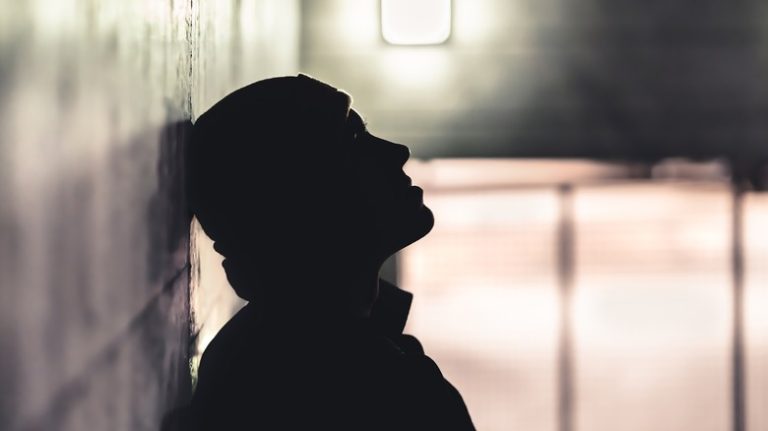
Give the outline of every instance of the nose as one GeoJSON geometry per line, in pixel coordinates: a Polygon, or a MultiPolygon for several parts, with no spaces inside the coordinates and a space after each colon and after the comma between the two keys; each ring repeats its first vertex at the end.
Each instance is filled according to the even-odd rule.
{"type": "Polygon", "coordinates": [[[400,166],[402,166],[407,162],[410,157],[410,149],[406,146],[401,144],[391,143],[395,150],[393,150],[396,154],[397,159],[400,166]]]}
{"type": "Polygon", "coordinates": [[[378,157],[391,161],[401,167],[407,162],[410,157],[410,150],[407,146],[382,139],[372,135],[371,137],[377,145],[372,146],[372,148],[377,148],[378,157]]]}

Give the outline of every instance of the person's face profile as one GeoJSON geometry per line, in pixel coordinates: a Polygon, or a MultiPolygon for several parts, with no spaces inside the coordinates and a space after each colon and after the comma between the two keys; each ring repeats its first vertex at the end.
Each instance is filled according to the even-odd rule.
{"type": "Polygon", "coordinates": [[[365,122],[359,113],[351,109],[347,118],[345,134],[349,144],[349,151],[354,180],[358,186],[355,191],[358,197],[371,213],[377,236],[386,257],[426,235],[431,229],[434,223],[433,215],[428,207],[424,205],[422,189],[412,184],[411,178],[404,173],[403,167],[410,156],[410,151],[406,146],[390,142],[375,136],[368,131],[365,122]]]}

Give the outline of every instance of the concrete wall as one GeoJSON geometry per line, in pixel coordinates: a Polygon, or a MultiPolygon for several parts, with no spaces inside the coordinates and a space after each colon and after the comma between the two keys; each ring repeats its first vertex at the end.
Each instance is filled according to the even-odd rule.
{"type": "MultiPolygon", "coordinates": [[[[236,0],[230,1],[211,0],[200,4],[198,30],[195,37],[199,38],[194,44],[193,59],[196,65],[192,94],[193,114],[198,116],[231,91],[254,81],[274,76],[295,75],[299,72],[298,63],[300,13],[298,0],[236,0]]],[[[192,325],[191,366],[194,379],[201,354],[218,331],[244,304],[229,286],[221,264],[222,257],[214,251],[212,243],[195,221],[192,227],[191,248],[191,299],[192,325]]]]}
{"type": "Polygon", "coordinates": [[[379,0],[303,0],[302,67],[306,72],[346,87],[369,119],[371,128],[386,137],[409,144],[415,157],[488,156],[587,156],[641,158],[665,155],[725,155],[740,153],[768,155],[768,90],[764,78],[768,73],[767,3],[755,0],[732,3],[699,0],[645,2],[632,0],[453,0],[453,32],[444,45],[412,47],[388,45],[380,36],[379,0]]]}
{"type": "Polygon", "coordinates": [[[295,73],[297,4],[283,0],[134,0],[0,0],[0,147],[0,430],[158,430],[162,417],[190,394],[190,330],[189,285],[189,223],[181,191],[183,142],[192,120],[220,97],[242,84],[276,73],[295,73]]]}

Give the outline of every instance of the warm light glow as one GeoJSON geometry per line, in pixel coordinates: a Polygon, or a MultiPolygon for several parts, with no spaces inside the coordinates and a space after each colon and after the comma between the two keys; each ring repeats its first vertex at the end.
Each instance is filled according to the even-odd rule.
{"type": "Polygon", "coordinates": [[[398,45],[424,45],[439,44],[445,42],[451,34],[451,0],[381,0],[381,17],[382,35],[387,42],[398,45]]]}
{"type": "MultiPolygon", "coordinates": [[[[725,182],[668,182],[616,180],[633,172],[626,166],[581,161],[501,160],[433,160],[408,163],[407,172],[425,191],[425,202],[435,212],[436,226],[427,237],[403,251],[400,261],[400,285],[416,295],[407,330],[419,338],[447,377],[459,388],[479,429],[497,431],[512,429],[556,429],[558,383],[564,374],[559,367],[561,306],[569,308],[570,378],[574,388],[576,430],[725,429],[727,425],[732,292],[730,266],[730,190],[725,182]],[[556,184],[575,183],[572,199],[573,253],[573,282],[569,304],[563,300],[558,256],[567,245],[559,236],[563,201],[556,184]]],[[[758,308],[765,304],[763,239],[766,225],[760,222],[768,205],[752,196],[746,209],[748,248],[747,329],[751,359],[764,352],[765,328],[758,308]]],[[[750,361],[750,400],[764,396],[765,365],[754,360],[750,361]]]]}
{"type": "MultiPolygon", "coordinates": [[[[512,429],[545,430],[555,428],[555,395],[556,343],[559,324],[555,249],[558,206],[557,193],[553,190],[537,189],[527,190],[439,191],[443,178],[436,174],[427,183],[417,182],[425,188],[425,200],[436,215],[435,229],[426,237],[403,251],[400,261],[400,281],[403,288],[415,294],[407,329],[423,342],[428,354],[437,361],[446,377],[459,388],[478,429],[496,431],[512,429]]],[[[439,173],[450,179],[450,171],[457,172],[440,161],[409,165],[408,173],[415,179],[439,173]]],[[[493,176],[498,170],[485,175],[493,176]]]]}

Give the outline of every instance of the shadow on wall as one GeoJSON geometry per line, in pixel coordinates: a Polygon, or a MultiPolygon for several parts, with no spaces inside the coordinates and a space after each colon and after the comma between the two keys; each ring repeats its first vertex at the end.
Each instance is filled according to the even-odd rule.
{"type": "Polygon", "coordinates": [[[132,138],[126,143],[111,145],[109,155],[101,159],[105,165],[57,181],[45,207],[57,213],[46,220],[45,248],[47,267],[24,265],[22,254],[13,252],[24,240],[24,209],[0,212],[0,232],[5,239],[0,243],[0,269],[3,285],[40,292],[48,304],[45,314],[37,314],[36,303],[21,295],[7,319],[17,315],[20,325],[0,325],[0,429],[16,430],[123,429],[158,429],[163,411],[188,400],[191,393],[189,366],[188,232],[190,220],[183,193],[185,150],[192,122],[180,119],[132,138]],[[30,270],[51,272],[39,285],[25,285],[30,270]],[[105,232],[93,219],[106,214],[107,239],[98,236],[105,232]],[[97,193],[93,189],[107,187],[97,193]]]}

